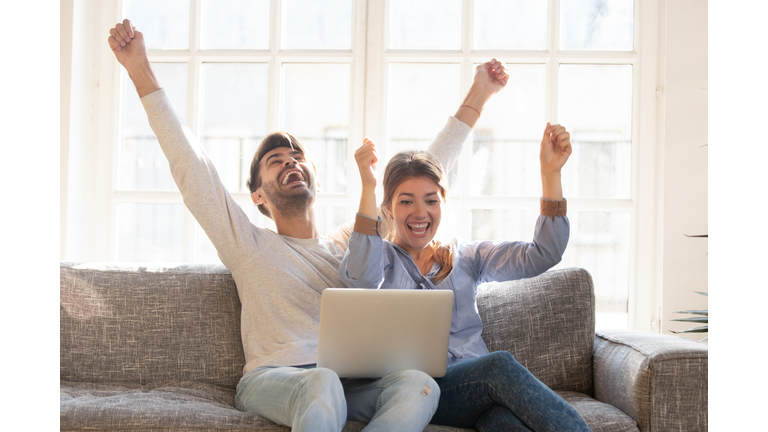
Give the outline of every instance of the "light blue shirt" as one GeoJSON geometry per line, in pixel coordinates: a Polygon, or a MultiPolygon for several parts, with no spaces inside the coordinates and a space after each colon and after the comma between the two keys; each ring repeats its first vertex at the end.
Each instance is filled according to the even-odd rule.
{"type": "Polygon", "coordinates": [[[435,286],[431,279],[441,268],[436,262],[427,276],[423,276],[410,255],[401,248],[377,235],[366,235],[355,231],[351,235],[348,248],[339,269],[339,274],[349,287],[358,288],[419,289],[451,289],[454,293],[454,304],[449,345],[448,366],[489,353],[481,336],[482,322],[477,308],[476,299],[478,285],[487,282],[499,282],[532,277],[541,274],[560,262],[569,238],[570,228],[567,216],[555,217],[540,215],[537,221],[532,242],[512,241],[495,242],[491,241],[465,242],[455,239],[451,243],[453,247],[453,268],[449,275],[435,286]]]}

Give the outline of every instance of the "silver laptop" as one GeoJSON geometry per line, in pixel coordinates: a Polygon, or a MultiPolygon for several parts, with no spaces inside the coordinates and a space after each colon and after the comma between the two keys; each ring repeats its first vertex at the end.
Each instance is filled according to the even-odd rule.
{"type": "Polygon", "coordinates": [[[331,369],[343,378],[372,378],[381,377],[397,371],[412,369],[423,371],[433,377],[445,376],[454,292],[447,290],[366,289],[325,289],[322,294],[317,366],[331,369]]]}

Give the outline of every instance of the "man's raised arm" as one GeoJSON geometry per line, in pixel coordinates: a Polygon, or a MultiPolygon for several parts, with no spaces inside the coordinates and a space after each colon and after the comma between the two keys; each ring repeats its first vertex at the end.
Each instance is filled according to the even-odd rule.
{"type": "Polygon", "coordinates": [[[473,83],[465,98],[453,117],[449,119],[448,123],[438,134],[427,150],[439,160],[446,172],[451,170],[461,151],[464,142],[477,122],[488,100],[506,86],[509,76],[504,63],[495,59],[478,66],[475,72],[473,83]]]}
{"type": "Polygon", "coordinates": [[[118,23],[115,27],[110,29],[110,36],[108,40],[109,45],[118,61],[126,70],[130,77],[136,87],[139,97],[143,97],[161,88],[153,72],[148,58],[143,36],[141,32],[135,31],[135,28],[127,18],[122,23],[118,23]]]}
{"type": "Polygon", "coordinates": [[[231,269],[243,261],[240,256],[254,252],[258,231],[254,229],[248,218],[223,185],[212,163],[196,138],[188,128],[183,118],[175,109],[160,85],[152,70],[148,57],[143,35],[127,19],[110,29],[108,43],[118,61],[126,70],[134,84],[146,112],[149,123],[169,164],[171,173],[187,207],[213,243],[224,265],[231,269]]]}

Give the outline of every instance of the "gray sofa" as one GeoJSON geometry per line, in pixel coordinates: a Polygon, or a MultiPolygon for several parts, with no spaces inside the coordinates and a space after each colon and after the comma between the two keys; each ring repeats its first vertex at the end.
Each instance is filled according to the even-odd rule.
{"type": "MultiPolygon", "coordinates": [[[[234,393],[245,364],[240,335],[240,304],[234,282],[226,267],[209,265],[185,265],[161,267],[115,264],[78,264],[65,262],[60,265],[60,430],[224,430],[289,431],[261,417],[234,409],[234,393]]],[[[490,286],[477,297],[485,328],[483,336],[490,350],[508,350],[535,375],[573,405],[594,431],[707,431],[707,345],[673,336],[631,331],[594,331],[595,309],[592,278],[583,268],[550,271],[539,277],[490,286]]],[[[360,431],[364,424],[349,421],[343,431],[360,431]]],[[[462,429],[429,425],[427,431],[458,431],[462,429]]]]}

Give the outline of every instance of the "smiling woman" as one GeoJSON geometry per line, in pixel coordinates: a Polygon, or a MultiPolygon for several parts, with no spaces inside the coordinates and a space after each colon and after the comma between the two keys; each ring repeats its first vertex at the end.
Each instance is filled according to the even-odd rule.
{"type": "Polygon", "coordinates": [[[355,152],[363,186],[360,210],[338,274],[351,287],[393,289],[440,289],[453,291],[455,300],[449,341],[448,368],[444,377],[436,379],[441,389],[440,402],[431,423],[481,430],[554,430],[587,431],[588,427],[571,406],[537,379],[507,351],[490,353],[481,336],[483,327],[476,300],[478,284],[485,282],[500,282],[535,276],[547,270],[560,261],[568,241],[570,230],[560,183],[560,171],[572,152],[569,133],[561,126],[547,123],[541,143],[540,166],[543,193],[541,209],[532,243],[514,241],[496,242],[486,241],[466,242],[455,239],[444,244],[434,240],[441,221],[443,203],[448,196],[444,172],[439,161],[426,152],[412,151],[398,153],[388,162],[384,175],[384,198],[380,207],[390,230],[382,235],[377,217],[370,205],[376,184],[373,168],[378,159],[376,147],[369,139],[355,152]]]}

